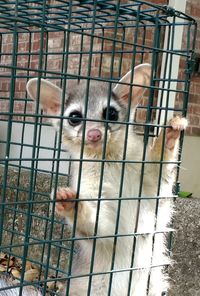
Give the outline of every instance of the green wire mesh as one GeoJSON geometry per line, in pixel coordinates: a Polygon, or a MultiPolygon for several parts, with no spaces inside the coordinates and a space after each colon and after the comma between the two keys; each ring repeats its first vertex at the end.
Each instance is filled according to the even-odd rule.
{"type": "MultiPolygon", "coordinates": [[[[0,252],[21,259],[20,294],[23,286],[34,284],[24,280],[27,262],[31,262],[39,271],[38,280],[33,282],[36,287],[43,287],[43,296],[48,291],[48,283],[61,278],[70,280],[73,255],[76,250],[76,241],[82,239],[75,236],[75,230],[70,231],[67,225],[52,213],[51,208],[53,203],[48,196],[53,188],[62,184],[67,185],[69,181],[71,163],[76,160],[66,153],[61,145],[61,133],[54,132],[49,123],[48,116],[39,111],[39,106],[34,104],[26,95],[26,82],[33,77],[46,78],[65,89],[67,80],[83,79],[114,83],[137,64],[147,62],[152,63],[152,82],[149,94],[138,107],[133,127],[144,139],[144,148],[151,138],[158,134],[160,125],[166,127],[167,119],[170,112],[186,115],[187,111],[190,77],[192,72],[196,23],[192,18],[171,8],[151,4],[144,1],[105,1],[101,0],[91,1],[17,0],[16,1],[0,1],[0,93],[0,198],[0,252]],[[176,29],[183,27],[184,40],[180,48],[176,42],[176,29]],[[180,60],[179,76],[174,77],[172,66],[176,59],[180,60]],[[172,93],[174,98],[174,104],[170,104],[172,93]]],[[[141,175],[140,194],[142,191],[142,177],[141,175]]],[[[112,295],[111,289],[107,295],[112,295]]],[[[51,295],[58,295],[55,291],[51,295]]],[[[6,270],[9,271],[9,263],[6,270]]]]}

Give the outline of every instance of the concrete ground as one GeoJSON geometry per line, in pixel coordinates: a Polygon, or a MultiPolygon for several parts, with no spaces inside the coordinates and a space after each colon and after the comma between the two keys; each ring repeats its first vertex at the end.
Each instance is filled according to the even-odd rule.
{"type": "Polygon", "coordinates": [[[169,296],[200,296],[200,198],[190,198],[188,199],[178,198],[175,203],[176,207],[175,206],[176,211],[174,217],[174,228],[176,229],[176,233],[173,238],[172,251],[173,256],[172,257],[175,262],[170,269],[171,289],[169,292],[169,296]]]}

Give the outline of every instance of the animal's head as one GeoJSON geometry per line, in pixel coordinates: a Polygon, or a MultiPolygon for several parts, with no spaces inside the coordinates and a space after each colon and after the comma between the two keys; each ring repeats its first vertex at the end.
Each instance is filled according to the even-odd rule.
{"type": "Polygon", "coordinates": [[[113,89],[111,89],[109,83],[91,81],[88,83],[84,80],[78,84],[72,83],[68,83],[64,97],[62,89],[53,84],[47,80],[41,79],[39,84],[38,78],[31,79],[27,84],[27,91],[31,98],[35,100],[39,99],[39,103],[48,115],[52,116],[52,124],[58,129],[60,125],[60,120],[59,116],[63,115],[63,139],[69,151],[74,152],[80,151],[81,144],[84,140],[84,150],[86,154],[96,155],[101,153],[106,139],[106,150],[111,153],[115,151],[120,142],[124,142],[125,130],[125,122],[134,115],[135,108],[140,100],[145,90],[145,87],[150,85],[151,73],[151,66],[148,64],[142,64],[135,67],[133,73],[130,71],[124,76],[121,79],[113,89]],[[130,104],[130,118],[128,112],[129,106],[130,104]],[[63,97],[65,101],[64,104],[62,102],[63,97]],[[65,108],[62,111],[62,105],[65,108]]]}

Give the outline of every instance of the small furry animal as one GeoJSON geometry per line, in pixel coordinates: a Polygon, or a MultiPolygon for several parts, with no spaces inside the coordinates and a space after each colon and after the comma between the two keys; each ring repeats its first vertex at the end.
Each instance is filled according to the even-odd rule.
{"type": "MultiPolygon", "coordinates": [[[[58,87],[47,80],[41,79],[40,88],[39,102],[47,114],[51,116],[54,127],[59,130],[62,121],[63,142],[74,159],[83,161],[72,161],[72,177],[70,187],[58,188],[57,192],[52,192],[52,198],[56,198],[56,212],[62,217],[73,227],[76,219],[76,227],[75,234],[77,239],[81,237],[78,253],[73,260],[71,277],[68,287],[70,296],[87,296],[89,289],[92,296],[103,296],[107,295],[120,296],[124,295],[139,296],[160,296],[162,292],[167,290],[168,283],[162,267],[170,262],[166,254],[165,237],[173,210],[171,199],[174,179],[174,164],[170,163],[177,160],[177,156],[180,132],[186,128],[187,122],[186,118],[174,117],[168,123],[169,127],[162,131],[152,144],[145,148],[142,139],[133,131],[132,124],[136,107],[142,96],[146,87],[150,86],[152,69],[150,64],[142,64],[135,67],[133,72],[129,71],[115,86],[112,90],[109,83],[82,80],[79,84],[68,85],[65,93],[58,87]],[[164,153],[163,160],[161,157],[163,148],[164,153]],[[160,165],[161,160],[165,162],[160,165]],[[161,175],[161,184],[159,181],[161,175]]],[[[27,92],[33,100],[38,100],[38,78],[32,78],[27,85],[27,92]]]]}
{"type": "MultiPolygon", "coordinates": [[[[3,288],[8,288],[9,286],[9,289],[7,289],[0,291],[0,296],[19,296],[20,288],[18,287],[14,287],[15,285],[13,281],[10,277],[6,276],[1,276],[0,279],[0,289],[3,288]]],[[[27,286],[23,288],[22,292],[22,296],[42,296],[41,292],[33,287],[31,286],[27,286]]]]}

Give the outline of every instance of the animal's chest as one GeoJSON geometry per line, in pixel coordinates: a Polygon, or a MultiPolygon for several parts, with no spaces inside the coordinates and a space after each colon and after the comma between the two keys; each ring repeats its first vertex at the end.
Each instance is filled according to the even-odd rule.
{"type": "Polygon", "coordinates": [[[78,178],[79,174],[79,169],[77,165],[74,171],[74,186],[76,183],[76,187],[80,184],[80,194],[85,195],[91,198],[95,198],[99,196],[102,196],[106,198],[125,197],[130,197],[137,193],[138,189],[138,167],[133,164],[129,164],[110,162],[96,162],[98,163],[92,162],[94,163],[83,163],[81,170],[81,176],[82,177],[78,178]],[[79,178],[80,182],[77,182],[79,178]]]}

